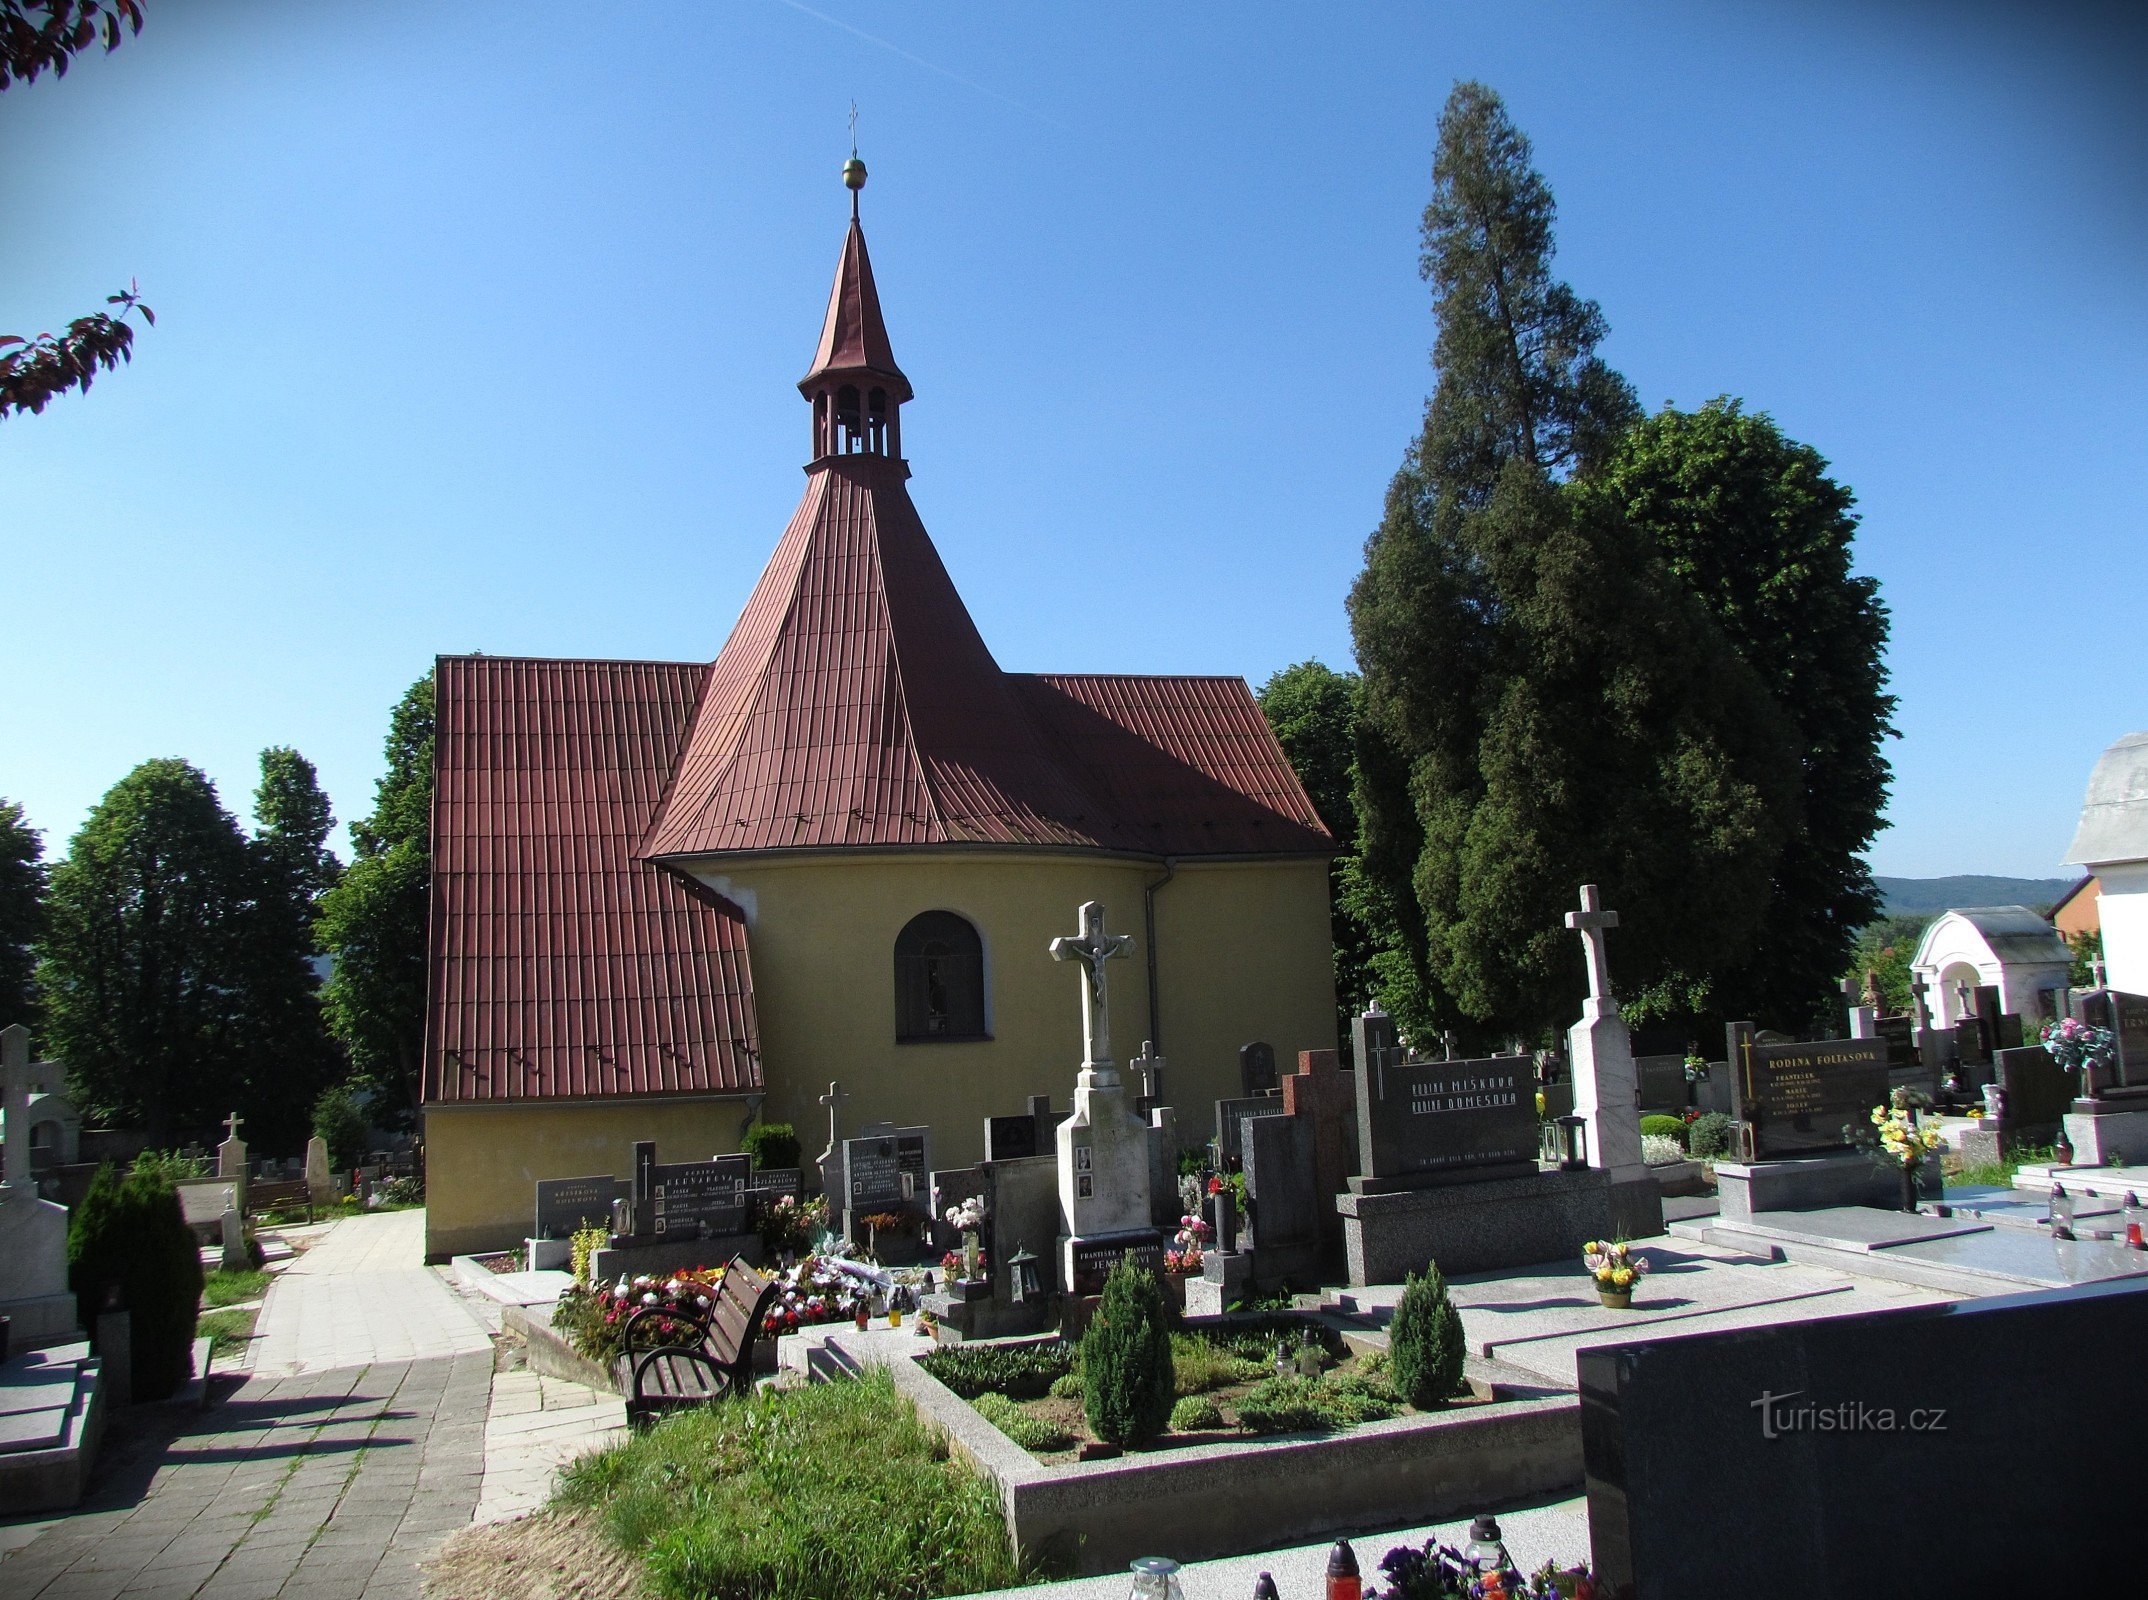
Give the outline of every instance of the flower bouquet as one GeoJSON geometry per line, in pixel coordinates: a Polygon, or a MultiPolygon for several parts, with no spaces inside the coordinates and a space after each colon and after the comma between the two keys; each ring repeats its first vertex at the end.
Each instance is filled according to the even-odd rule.
{"type": "Polygon", "coordinates": [[[1593,1241],[1584,1244],[1583,1259],[1594,1280],[1603,1304],[1618,1310],[1630,1306],[1632,1292],[1638,1279],[1648,1273],[1650,1265],[1646,1257],[1634,1254],[1629,1243],[1623,1240],[1593,1241]]]}
{"type": "Polygon", "coordinates": [[[989,1213],[989,1207],[982,1194],[966,1198],[944,1213],[946,1223],[962,1233],[962,1244],[959,1254],[952,1252],[943,1260],[943,1267],[951,1276],[958,1275],[966,1281],[986,1276],[979,1235],[989,1213]]]}
{"type": "Polygon", "coordinates": [[[552,1320],[580,1355],[608,1366],[623,1351],[627,1318],[646,1307],[677,1314],[676,1330],[683,1335],[697,1329],[710,1310],[724,1269],[701,1267],[662,1277],[646,1275],[620,1278],[615,1284],[593,1288],[571,1287],[562,1295],[552,1320]]]}
{"type": "Polygon", "coordinates": [[[2098,1071],[2109,1068],[2116,1060],[2116,1038],[2112,1030],[2096,1026],[2069,1017],[2044,1024],[2040,1041],[2055,1063],[2063,1069],[2081,1071],[2083,1097],[2095,1097],[2098,1071]]]}
{"type": "Polygon", "coordinates": [[[1867,1128],[1855,1130],[1856,1142],[1881,1164],[1900,1174],[1903,1211],[1916,1210],[1918,1172],[1928,1155],[1943,1148],[1944,1139],[1938,1124],[1922,1125],[1906,1091],[1897,1091],[1888,1104],[1873,1108],[1867,1128]]]}

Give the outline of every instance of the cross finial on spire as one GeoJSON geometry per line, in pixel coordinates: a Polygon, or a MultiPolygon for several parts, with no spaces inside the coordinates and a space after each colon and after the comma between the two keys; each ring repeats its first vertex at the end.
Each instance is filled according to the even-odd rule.
{"type": "Polygon", "coordinates": [[[853,99],[849,113],[849,128],[851,139],[851,153],[843,168],[843,181],[851,192],[852,217],[854,222],[859,218],[859,194],[867,178],[866,166],[858,157],[856,136],[857,116],[857,106],[853,99]]]}

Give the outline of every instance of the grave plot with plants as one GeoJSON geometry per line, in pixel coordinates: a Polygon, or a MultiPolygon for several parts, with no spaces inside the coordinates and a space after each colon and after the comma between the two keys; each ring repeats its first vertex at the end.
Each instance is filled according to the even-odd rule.
{"type": "Polygon", "coordinates": [[[1312,1317],[1279,1314],[1177,1324],[1154,1277],[1128,1263],[1112,1272],[1095,1315],[1078,1343],[1059,1339],[955,1347],[923,1355],[918,1364],[1014,1442],[1046,1462],[1127,1449],[1161,1449],[1346,1429],[1356,1424],[1482,1403],[1464,1382],[1462,1325],[1436,1275],[1414,1284],[1397,1313],[1390,1351],[1358,1353],[1333,1328],[1312,1317]]]}

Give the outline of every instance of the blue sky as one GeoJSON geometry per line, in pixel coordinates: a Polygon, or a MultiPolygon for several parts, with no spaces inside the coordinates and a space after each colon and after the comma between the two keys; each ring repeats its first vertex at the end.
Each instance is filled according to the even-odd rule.
{"type": "Polygon", "coordinates": [[[793,386],[808,362],[843,230],[847,110],[857,100],[868,235],[897,353],[919,391],[904,420],[915,498],[990,645],[1012,669],[1268,673],[1307,656],[1349,662],[1343,599],[1431,380],[1429,300],[1414,268],[1437,113],[1456,78],[1479,77],[1504,94],[1560,201],[1560,269],[1612,324],[1605,352],[1652,406],[1736,394],[1824,452],[1861,501],[1859,558],[1892,606],[1900,731],[1881,873],[2057,873],[2096,753],[2148,719],[2143,370],[2148,338],[2138,41],[2079,11],[2048,22],[1927,4],[1476,4],[1027,8],[734,0],[655,11],[389,3],[304,7],[151,0],[140,39],[0,100],[0,330],[53,328],[135,276],[160,318],[131,367],[0,430],[0,793],[22,800],[56,856],[99,794],[140,759],[176,753],[204,766],[243,817],[261,746],[288,742],[316,760],[342,819],[368,810],[388,707],[439,651],[705,659],[716,653],[799,494],[808,416],[793,386]]]}

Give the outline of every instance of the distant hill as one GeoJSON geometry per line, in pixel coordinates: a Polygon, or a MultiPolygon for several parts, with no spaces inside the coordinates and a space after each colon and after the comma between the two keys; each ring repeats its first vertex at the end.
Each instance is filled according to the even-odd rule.
{"type": "Polygon", "coordinates": [[[1952,908],[1995,906],[2020,904],[2044,913],[2078,880],[2069,878],[2031,879],[1977,875],[1932,878],[1874,877],[1883,897],[1886,916],[1933,915],[1952,908]]]}

